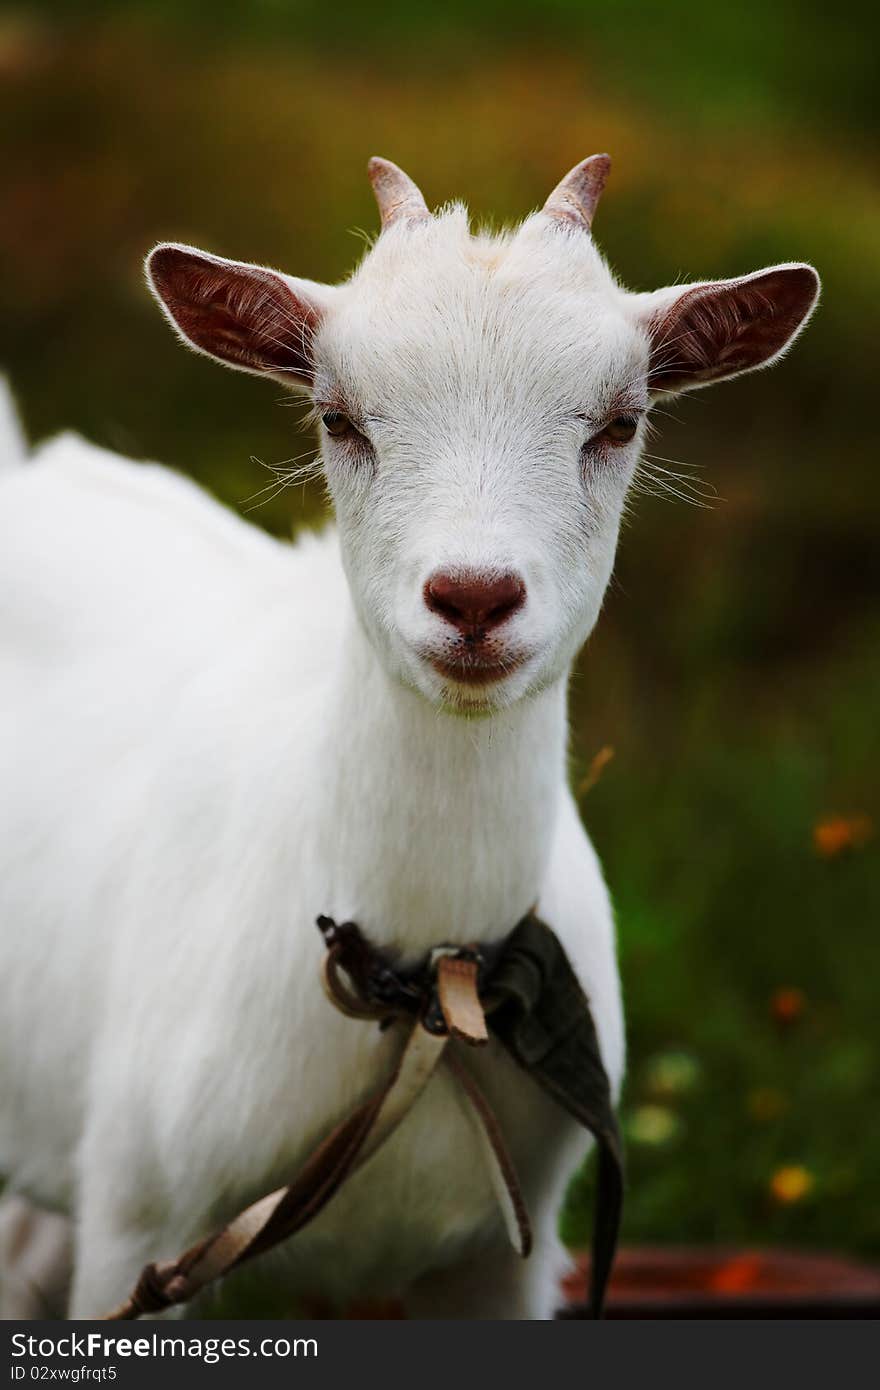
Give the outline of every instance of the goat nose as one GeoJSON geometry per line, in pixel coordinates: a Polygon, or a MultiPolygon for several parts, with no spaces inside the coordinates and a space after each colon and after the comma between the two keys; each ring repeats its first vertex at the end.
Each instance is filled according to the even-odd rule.
{"type": "Polygon", "coordinates": [[[501,625],[521,607],[525,599],[526,588],[522,579],[515,573],[481,573],[473,571],[441,572],[432,575],[424,586],[424,597],[428,608],[442,617],[465,635],[476,638],[501,625]]]}

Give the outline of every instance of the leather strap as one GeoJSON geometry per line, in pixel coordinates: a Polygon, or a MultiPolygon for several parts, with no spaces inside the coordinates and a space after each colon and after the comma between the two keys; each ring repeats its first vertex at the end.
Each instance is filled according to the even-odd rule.
{"type": "Polygon", "coordinates": [[[452,1036],[472,1045],[484,1045],[488,1043],[489,1037],[484,1011],[478,993],[478,964],[476,960],[445,951],[437,957],[438,997],[444,1021],[449,1032],[452,1036]]]}
{"type": "Polygon", "coordinates": [[[443,1060],[476,1123],[493,1184],[513,1247],[524,1257],[531,1250],[531,1227],[517,1176],[495,1115],[451,1038],[477,1047],[489,1041],[481,992],[489,997],[493,1034],[538,1084],[594,1135],[599,1150],[590,1298],[592,1316],[600,1317],[619,1230],[623,1188],[622,1156],[610,1089],[587,999],[556,935],[531,911],[496,951],[488,979],[486,954],[476,948],[437,948],[426,964],[404,974],[372,948],[354,924],[317,919],[328,949],[322,965],[322,981],[332,1003],[350,1018],[379,1021],[380,1028],[407,1018],[412,1026],[394,1071],[382,1086],[336,1126],[311,1154],[293,1181],[249,1206],[226,1226],[190,1248],[175,1261],[146,1266],[129,1298],[105,1318],[112,1320],[132,1319],[187,1301],[213,1280],[290,1237],[318,1214],[343,1184],[393,1133],[443,1060]]]}
{"type": "Polygon", "coordinates": [[[394,1073],[378,1091],[341,1122],[312,1153],[293,1182],[256,1201],[219,1231],[185,1251],[176,1261],[146,1266],[131,1296],[103,1320],[130,1320],[192,1299],[200,1290],[235,1267],[289,1238],[317,1215],[351,1173],[364,1163],[385,1141],[407,1113],[430,1078],[449,1042],[448,1035],[433,1035],[418,1022],[413,1027],[394,1073]]]}
{"type": "Polygon", "coordinates": [[[445,1063],[454,1076],[469,1103],[470,1114],[476,1123],[494,1192],[503,1216],[509,1240],[514,1250],[523,1258],[527,1258],[532,1249],[532,1230],[528,1210],[513,1162],[505,1143],[499,1123],[486,1098],[454,1048],[450,1046],[445,1055],[445,1063]]]}
{"type": "Polygon", "coordinates": [[[532,912],[510,934],[492,976],[492,1033],[531,1078],[561,1107],[592,1133],[596,1143],[597,1159],[589,1302],[591,1317],[601,1318],[617,1244],[624,1196],[624,1168],[622,1148],[610,1087],[589,1002],[566,953],[554,932],[532,912]]]}

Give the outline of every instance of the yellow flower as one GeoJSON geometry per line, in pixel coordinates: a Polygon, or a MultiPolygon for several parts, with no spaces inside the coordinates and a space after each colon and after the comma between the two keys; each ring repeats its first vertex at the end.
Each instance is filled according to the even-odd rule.
{"type": "Polygon", "coordinates": [[[629,1119],[628,1130],[629,1136],[634,1142],[649,1145],[661,1145],[669,1141],[675,1134],[679,1127],[677,1118],[668,1108],[651,1104],[638,1107],[633,1111],[629,1119]]]}
{"type": "Polygon", "coordinates": [[[653,1096],[660,1098],[670,1098],[693,1088],[699,1078],[699,1063],[690,1053],[680,1050],[658,1054],[648,1061],[645,1074],[646,1084],[653,1096]]]}
{"type": "Polygon", "coordinates": [[[779,1168],[773,1174],[770,1184],[770,1192],[775,1201],[782,1205],[791,1205],[799,1202],[809,1195],[814,1185],[814,1178],[808,1169],[801,1165],[787,1165],[779,1168]]]}

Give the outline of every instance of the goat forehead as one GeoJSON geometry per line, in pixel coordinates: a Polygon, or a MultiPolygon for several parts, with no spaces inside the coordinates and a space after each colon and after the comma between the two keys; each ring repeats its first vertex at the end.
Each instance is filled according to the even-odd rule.
{"type": "Polygon", "coordinates": [[[326,369],[370,411],[383,412],[393,399],[425,407],[474,401],[533,409],[539,403],[576,409],[633,384],[644,367],[645,344],[625,311],[621,293],[591,247],[569,249],[566,238],[502,239],[470,238],[451,243],[416,235],[396,238],[389,250],[379,243],[342,294],[322,337],[326,369]]]}

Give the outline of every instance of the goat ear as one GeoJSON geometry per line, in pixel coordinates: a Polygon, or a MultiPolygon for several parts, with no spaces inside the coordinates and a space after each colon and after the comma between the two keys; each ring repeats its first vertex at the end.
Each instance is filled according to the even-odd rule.
{"type": "Polygon", "coordinates": [[[312,341],[331,293],[328,287],[290,279],[274,271],[243,263],[229,261],[184,245],[166,243],[158,245],[147,257],[145,268],[148,284],[170,323],[187,345],[237,370],[270,376],[288,384],[310,384],[313,376],[312,341]]]}
{"type": "Polygon", "coordinates": [[[820,286],[818,274],[807,264],[787,264],[767,269],[736,279],[661,290],[654,294],[637,296],[639,315],[650,339],[649,388],[659,393],[687,390],[771,364],[785,351],[805,324],[817,302],[820,286]]]}

